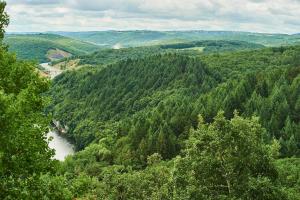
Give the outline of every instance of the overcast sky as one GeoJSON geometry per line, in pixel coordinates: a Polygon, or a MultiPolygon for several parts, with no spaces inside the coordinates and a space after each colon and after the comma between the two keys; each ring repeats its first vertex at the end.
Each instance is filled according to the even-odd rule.
{"type": "Polygon", "coordinates": [[[226,30],[277,33],[300,33],[300,0],[7,0],[7,10],[11,20],[8,32],[32,32],[55,31],[70,31],[121,30],[151,29],[152,30],[185,30],[189,29],[198,30],[226,30]]]}

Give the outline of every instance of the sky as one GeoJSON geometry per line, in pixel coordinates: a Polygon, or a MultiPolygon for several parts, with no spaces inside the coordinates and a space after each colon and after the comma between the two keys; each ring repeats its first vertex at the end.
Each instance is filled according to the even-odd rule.
{"type": "Polygon", "coordinates": [[[272,33],[300,33],[300,0],[6,0],[7,4],[7,12],[10,16],[10,24],[7,30],[9,32],[35,32],[58,31],[92,31],[115,30],[209,30],[242,31],[272,33]]]}

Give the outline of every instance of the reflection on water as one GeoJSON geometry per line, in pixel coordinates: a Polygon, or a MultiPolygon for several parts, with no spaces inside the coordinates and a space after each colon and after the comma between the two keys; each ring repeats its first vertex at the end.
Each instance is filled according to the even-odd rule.
{"type": "Polygon", "coordinates": [[[49,146],[50,148],[55,150],[55,154],[54,158],[58,160],[63,161],[64,160],[66,156],[74,154],[74,152],[73,145],[69,143],[66,139],[57,134],[58,133],[54,131],[50,131],[48,134],[48,137],[53,137],[52,141],[50,141],[49,146]]]}

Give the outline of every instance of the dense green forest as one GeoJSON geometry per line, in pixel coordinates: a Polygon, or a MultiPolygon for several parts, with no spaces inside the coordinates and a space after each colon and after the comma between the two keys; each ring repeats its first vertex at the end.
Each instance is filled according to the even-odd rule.
{"type": "MultiPolygon", "coordinates": [[[[226,117],[230,118],[235,110],[246,116],[259,115],[265,128],[271,132],[279,139],[281,138],[285,120],[295,123],[293,127],[299,122],[297,118],[298,85],[297,76],[299,72],[298,66],[299,60],[299,46],[285,48],[274,48],[251,51],[217,54],[200,55],[196,57],[174,54],[156,55],[139,59],[129,59],[104,68],[85,68],[78,71],[67,72],[56,79],[51,90],[54,101],[54,117],[66,123],[70,128],[70,135],[79,134],[78,149],[83,148],[81,142],[91,141],[95,135],[89,128],[97,126],[87,124],[108,121],[126,121],[129,117],[132,124],[136,124],[142,118],[151,118],[148,114],[157,115],[156,109],[168,113],[154,129],[159,129],[165,124],[175,137],[179,136],[197,121],[197,115],[202,114],[209,123],[219,110],[224,110],[226,117]],[[177,111],[173,104],[183,107],[177,111]],[[274,116],[270,116],[273,108],[275,111],[274,116]],[[178,121],[175,116],[180,116],[182,121],[178,121]],[[279,102],[285,105],[277,105],[275,99],[279,102]],[[175,127],[178,123],[183,127],[175,127]],[[81,138],[87,133],[85,140],[81,138]],[[276,111],[277,107],[284,110],[276,111]]],[[[142,122],[146,133],[151,128],[151,124],[147,127],[146,122],[142,122]]],[[[128,133],[134,130],[123,130],[128,133]]],[[[162,116],[152,116],[156,118],[162,116]]]]}
{"type": "Polygon", "coordinates": [[[34,64],[21,60],[11,53],[3,42],[4,32],[9,20],[4,10],[6,4],[0,1],[0,135],[0,199],[8,200],[23,199],[52,199],[56,200],[87,199],[118,199],[211,200],[300,200],[300,46],[293,46],[265,48],[259,45],[234,41],[207,41],[142,48],[132,48],[128,50],[106,50],[104,54],[98,52],[81,58],[83,63],[92,65],[63,73],[51,81],[40,76],[34,64]],[[65,127],[67,131],[64,136],[75,144],[77,152],[62,162],[53,159],[54,151],[49,148],[47,135],[51,119],[59,120],[65,127]],[[196,53],[203,45],[207,49],[207,53],[196,53]]]}
{"type": "MultiPolygon", "coordinates": [[[[69,129],[66,136],[76,144],[77,150],[83,150],[65,161],[61,173],[82,173],[94,180],[95,191],[89,194],[100,198],[107,195],[112,199],[118,198],[149,199],[272,199],[299,199],[299,178],[297,169],[299,161],[293,157],[299,157],[300,137],[299,114],[300,46],[291,46],[247,51],[192,55],[183,55],[179,52],[154,55],[137,59],[129,59],[101,68],[88,67],[65,73],[55,79],[49,93],[54,103],[46,109],[53,114],[54,118],[64,123],[69,129]],[[226,166],[235,171],[245,163],[254,164],[244,173],[254,175],[254,179],[247,177],[244,183],[236,182],[235,194],[230,194],[220,186],[215,186],[225,180],[216,180],[219,160],[206,163],[200,157],[210,155],[210,159],[216,157],[217,152],[210,152],[219,148],[222,156],[222,148],[228,148],[229,155],[226,166]],[[262,170],[272,170],[258,173],[250,170],[259,170],[255,166],[254,160],[271,164],[262,170]],[[250,143],[260,141],[263,150],[254,150],[250,143]],[[207,178],[207,183],[199,177],[193,177],[196,169],[207,178]],[[202,134],[212,134],[206,137],[202,135],[192,136],[197,127],[202,134]],[[194,158],[190,158],[189,148],[197,148],[194,158]],[[249,138],[257,141],[245,141],[244,134],[257,134],[249,138]],[[201,142],[207,150],[188,144],[201,142]],[[246,156],[252,149],[258,158],[251,158],[246,156]],[[289,165],[291,172],[284,175],[284,165],[289,165]],[[146,194],[138,194],[132,189],[137,187],[146,194]],[[216,147],[205,144],[211,139],[222,143],[211,142],[216,147]],[[270,153],[270,157],[263,161],[259,159],[270,153]],[[239,164],[234,162],[242,158],[249,159],[249,161],[243,160],[239,164]],[[212,123],[198,127],[200,113],[201,124],[212,123]],[[178,166],[180,168],[179,177],[175,175],[178,166]],[[289,185],[285,175],[292,177],[289,185]],[[275,158],[286,158],[275,163],[275,158]],[[241,147],[235,147],[236,143],[242,142],[241,147]],[[179,191],[175,191],[177,178],[179,191]],[[212,184],[212,189],[204,187],[208,184],[212,184]],[[145,180],[144,185],[140,184],[140,180],[145,180]],[[232,136],[228,126],[232,126],[232,136]],[[228,165],[234,164],[238,165],[232,168],[228,165]],[[239,122],[242,125],[232,125],[239,122]],[[208,173],[200,170],[207,169],[208,173]],[[162,177],[158,181],[155,177],[162,177]],[[244,135],[239,137],[237,133],[244,135]],[[258,118],[249,119],[254,116],[258,118]],[[237,155],[234,151],[241,153],[237,155]]],[[[88,195],[83,192],[79,196],[88,195]]]]}
{"type": "Polygon", "coordinates": [[[81,55],[93,52],[100,48],[99,46],[86,42],[81,41],[58,35],[52,34],[6,34],[4,41],[8,45],[11,52],[16,52],[18,59],[35,60],[39,62],[46,62],[50,61],[48,54],[49,50],[56,49],[62,50],[76,56],[77,55],[81,55]]]}
{"type": "Polygon", "coordinates": [[[187,50],[191,49],[192,50],[198,47],[203,47],[203,52],[207,53],[218,52],[231,51],[235,51],[251,49],[257,49],[262,48],[265,46],[259,44],[246,42],[240,41],[236,41],[216,40],[206,40],[204,41],[198,41],[182,43],[176,43],[163,45],[159,46],[163,49],[172,49],[187,50]]]}

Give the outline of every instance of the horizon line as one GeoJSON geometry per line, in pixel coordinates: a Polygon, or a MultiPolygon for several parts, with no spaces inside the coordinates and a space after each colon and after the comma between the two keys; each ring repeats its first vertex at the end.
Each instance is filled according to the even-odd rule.
{"type": "Polygon", "coordinates": [[[93,30],[73,31],[66,31],[62,30],[48,31],[8,31],[4,33],[7,34],[38,34],[57,33],[63,32],[66,33],[80,33],[99,32],[143,32],[141,31],[150,32],[218,32],[237,33],[243,33],[256,34],[275,35],[289,35],[291,36],[300,34],[300,32],[290,33],[285,33],[275,32],[271,33],[265,32],[242,31],[234,30],[211,30],[199,29],[195,29],[171,30],[164,30],[146,29],[108,29],[104,30],[93,30]]]}

